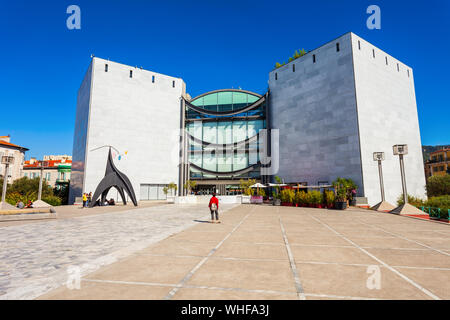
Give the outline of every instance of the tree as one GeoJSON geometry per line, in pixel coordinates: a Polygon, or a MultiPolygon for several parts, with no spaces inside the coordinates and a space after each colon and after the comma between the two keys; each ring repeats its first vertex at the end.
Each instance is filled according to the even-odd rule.
{"type": "Polygon", "coordinates": [[[250,188],[250,186],[256,183],[256,179],[251,179],[247,180],[241,179],[240,182],[240,187],[244,194],[250,196],[254,195],[254,189],[252,188],[250,188]]]}
{"type": "Polygon", "coordinates": [[[426,186],[427,195],[428,197],[432,197],[444,195],[450,195],[450,175],[446,174],[448,175],[440,176],[432,176],[428,178],[426,186]]]}
{"type": "Polygon", "coordinates": [[[196,187],[197,183],[196,181],[189,180],[188,179],[184,185],[184,188],[188,190],[188,194],[189,193],[193,190],[192,189],[196,187]]]}

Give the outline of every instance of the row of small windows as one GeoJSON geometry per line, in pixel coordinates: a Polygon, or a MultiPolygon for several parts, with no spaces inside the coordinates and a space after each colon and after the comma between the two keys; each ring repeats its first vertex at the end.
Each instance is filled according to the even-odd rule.
{"type": "MultiPolygon", "coordinates": [[[[340,52],[340,45],[338,41],[336,44],[336,52],[340,52]]],[[[312,57],[313,63],[316,63],[317,59],[315,54],[313,54],[312,57]]],[[[358,41],[358,49],[361,50],[361,44],[359,40],[358,41]]],[[[372,49],[372,53],[374,59],[375,57],[375,49],[372,49]]],[[[292,64],[292,71],[295,72],[295,64],[292,64]]],[[[400,67],[398,62],[397,65],[397,71],[400,72],[400,67]]],[[[278,80],[278,75],[276,71],[275,76],[275,80],[278,80]]],[[[388,65],[388,60],[387,56],[385,57],[386,65],[388,65]]],[[[410,73],[409,69],[407,69],[407,73],[408,77],[410,77],[410,73]]]]}
{"type": "MultiPolygon", "coordinates": [[[[133,76],[133,70],[130,70],[129,73],[129,78],[132,78],[133,76]]],[[[105,72],[108,72],[108,64],[105,64],[105,72]]],[[[155,77],[153,74],[152,79],[152,83],[155,83],[155,77]]],[[[175,82],[173,79],[172,83],[172,87],[175,88],[175,82]]]]}
{"type": "MultiPolygon", "coordinates": [[[[373,58],[376,58],[375,49],[372,49],[372,54],[373,58]]],[[[385,64],[388,65],[389,65],[388,58],[389,57],[385,56],[385,64]]],[[[361,50],[361,43],[358,39],[358,49],[361,50]]],[[[397,71],[400,72],[400,67],[398,62],[397,65],[397,71]]],[[[410,77],[410,72],[408,68],[407,71],[407,76],[410,77]]]]}

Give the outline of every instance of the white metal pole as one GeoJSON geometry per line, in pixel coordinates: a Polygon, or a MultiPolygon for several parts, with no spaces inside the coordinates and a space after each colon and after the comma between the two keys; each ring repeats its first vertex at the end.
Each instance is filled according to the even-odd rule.
{"type": "Polygon", "coordinates": [[[404,204],[407,204],[408,202],[407,190],[406,183],[405,173],[404,166],[403,156],[401,153],[399,156],[401,173],[402,185],[403,192],[403,196],[404,204]]]}
{"type": "Polygon", "coordinates": [[[43,175],[44,170],[43,169],[43,163],[41,163],[40,176],[39,187],[38,196],[38,200],[41,200],[42,194],[43,175]]]}
{"type": "Polygon", "coordinates": [[[382,201],[385,201],[384,182],[383,180],[382,165],[382,161],[380,160],[378,160],[378,164],[379,174],[380,183],[381,197],[382,201]]]}
{"type": "Polygon", "coordinates": [[[5,172],[3,184],[2,195],[2,203],[5,203],[5,199],[6,195],[7,186],[8,172],[9,164],[5,164],[5,172]]]}

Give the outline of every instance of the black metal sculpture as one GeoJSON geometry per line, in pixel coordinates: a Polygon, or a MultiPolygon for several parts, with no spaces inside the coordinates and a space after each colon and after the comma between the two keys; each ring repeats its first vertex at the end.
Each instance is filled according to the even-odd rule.
{"type": "Polygon", "coordinates": [[[109,146],[109,151],[106,169],[105,176],[100,182],[95,191],[91,201],[88,207],[93,207],[99,204],[97,200],[101,195],[100,205],[103,205],[105,203],[107,195],[109,191],[112,187],[116,188],[121,196],[124,205],[127,204],[124,191],[126,191],[135,206],[138,206],[133,187],[128,177],[117,169],[114,164],[111,149],[109,146]]]}

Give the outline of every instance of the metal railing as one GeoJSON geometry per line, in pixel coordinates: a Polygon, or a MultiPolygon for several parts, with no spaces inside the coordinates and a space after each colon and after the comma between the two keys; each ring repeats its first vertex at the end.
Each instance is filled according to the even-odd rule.
{"type": "Polygon", "coordinates": [[[429,215],[430,219],[442,220],[446,220],[449,221],[450,211],[450,209],[444,209],[432,207],[428,207],[422,206],[418,208],[429,215]]]}

